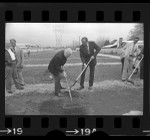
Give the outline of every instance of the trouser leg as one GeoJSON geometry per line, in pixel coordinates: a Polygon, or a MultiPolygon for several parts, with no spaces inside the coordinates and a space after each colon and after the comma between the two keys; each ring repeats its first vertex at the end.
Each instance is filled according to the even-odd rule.
{"type": "Polygon", "coordinates": [[[17,69],[16,64],[13,64],[13,72],[12,77],[14,81],[16,88],[20,88],[21,86],[21,84],[18,79],[17,69]]]}
{"type": "Polygon", "coordinates": [[[128,72],[128,79],[129,77],[132,73],[133,69],[133,58],[131,57],[129,57],[129,61],[128,72]]]}
{"type": "Polygon", "coordinates": [[[142,60],[140,67],[140,79],[143,79],[143,66],[144,60],[142,60]]]}
{"type": "Polygon", "coordinates": [[[13,68],[9,66],[10,67],[6,66],[5,71],[5,86],[7,91],[11,91],[11,82],[12,78],[13,68]]]}
{"type": "MultiPolygon", "coordinates": [[[[81,88],[82,87],[84,87],[84,83],[86,71],[87,69],[82,73],[80,83],[81,88]]],[[[82,71],[84,68],[84,63],[82,66],[82,71]]]]}
{"type": "Polygon", "coordinates": [[[90,71],[89,82],[89,86],[92,87],[93,85],[94,80],[95,68],[95,64],[90,64],[90,71]]]}
{"type": "Polygon", "coordinates": [[[122,69],[121,73],[123,73],[124,65],[124,58],[122,58],[121,61],[122,65],[122,69]]]}
{"type": "Polygon", "coordinates": [[[125,58],[124,63],[122,76],[122,80],[127,80],[127,73],[129,65],[129,59],[127,58],[125,58]]]}
{"type": "Polygon", "coordinates": [[[54,76],[55,86],[55,94],[56,96],[59,92],[60,94],[60,76],[58,75],[59,76],[54,76]]]}
{"type": "Polygon", "coordinates": [[[17,72],[19,83],[22,85],[24,85],[24,81],[22,73],[22,68],[17,68],[17,72]]]}

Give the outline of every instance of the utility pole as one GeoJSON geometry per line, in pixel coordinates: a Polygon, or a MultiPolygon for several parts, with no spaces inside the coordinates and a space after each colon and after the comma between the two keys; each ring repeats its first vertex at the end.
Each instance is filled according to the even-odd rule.
{"type": "Polygon", "coordinates": [[[62,47],[62,38],[64,31],[64,26],[62,24],[58,24],[54,26],[54,30],[56,39],[56,47],[62,47]]]}
{"type": "Polygon", "coordinates": [[[79,37],[79,47],[80,45],[80,35],[79,37]]]}
{"type": "Polygon", "coordinates": [[[73,50],[74,48],[74,39],[73,41],[73,50]]]}

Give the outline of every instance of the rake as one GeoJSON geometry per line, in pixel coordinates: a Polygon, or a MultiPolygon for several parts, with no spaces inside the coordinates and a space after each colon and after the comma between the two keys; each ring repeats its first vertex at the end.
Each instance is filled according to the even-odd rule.
{"type": "Polygon", "coordinates": [[[64,105],[63,108],[66,109],[79,108],[83,107],[82,106],[76,103],[73,103],[73,97],[72,99],[71,89],[69,85],[67,77],[66,76],[65,80],[66,78],[67,88],[69,95],[70,99],[70,103],[64,105]]]}

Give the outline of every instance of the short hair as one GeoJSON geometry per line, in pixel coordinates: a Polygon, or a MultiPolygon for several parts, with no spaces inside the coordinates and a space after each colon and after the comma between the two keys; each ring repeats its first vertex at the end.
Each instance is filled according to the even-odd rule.
{"type": "Polygon", "coordinates": [[[86,37],[82,37],[81,42],[84,38],[87,42],[88,40],[88,38],[86,37]]]}
{"type": "Polygon", "coordinates": [[[71,55],[72,53],[72,49],[70,48],[68,48],[64,50],[64,56],[67,57],[71,55]]]}
{"type": "Polygon", "coordinates": [[[14,39],[10,39],[10,43],[11,41],[15,41],[16,43],[16,40],[14,39]]]}
{"type": "Polygon", "coordinates": [[[135,37],[134,39],[139,39],[137,40],[141,39],[139,37],[135,37]]]}
{"type": "Polygon", "coordinates": [[[10,47],[10,43],[8,42],[5,43],[5,48],[10,47]]]}

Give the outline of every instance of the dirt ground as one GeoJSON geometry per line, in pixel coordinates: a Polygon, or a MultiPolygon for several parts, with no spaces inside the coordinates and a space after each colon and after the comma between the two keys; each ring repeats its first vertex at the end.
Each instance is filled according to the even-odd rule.
{"type": "MultiPolygon", "coordinates": [[[[55,97],[53,91],[54,88],[52,83],[50,84],[46,84],[28,85],[25,90],[20,93],[20,91],[15,91],[17,92],[13,95],[6,95],[6,114],[21,115],[121,115],[129,112],[132,110],[141,111],[142,113],[143,109],[142,107],[143,105],[143,101],[142,103],[143,96],[142,91],[143,89],[141,85],[140,80],[138,86],[134,86],[128,83],[129,84],[116,80],[112,81],[108,80],[106,80],[99,83],[95,83],[95,85],[93,91],[91,92],[86,89],[80,92],[75,90],[79,85],[77,84],[71,92],[73,97],[73,101],[71,104],[70,100],[69,95],[67,90],[63,90],[62,92],[64,96],[62,97],[55,97]]],[[[88,83],[86,83],[86,88],[88,85],[88,83]]],[[[63,85],[65,86],[65,82],[63,85]]]]}

